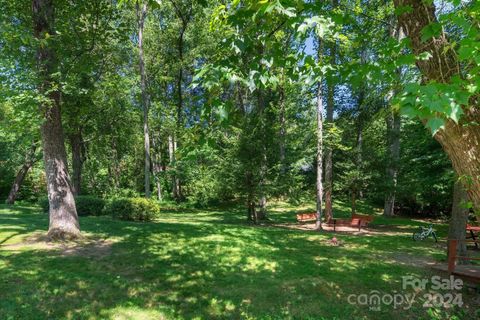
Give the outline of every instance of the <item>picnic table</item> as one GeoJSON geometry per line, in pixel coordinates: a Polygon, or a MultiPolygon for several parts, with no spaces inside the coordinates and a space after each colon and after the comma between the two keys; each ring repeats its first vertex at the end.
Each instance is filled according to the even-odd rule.
{"type": "Polygon", "coordinates": [[[479,239],[480,233],[480,226],[474,226],[467,224],[466,227],[467,237],[465,238],[469,239],[471,239],[473,240],[475,244],[475,248],[477,249],[479,248],[477,240],[479,239]]]}

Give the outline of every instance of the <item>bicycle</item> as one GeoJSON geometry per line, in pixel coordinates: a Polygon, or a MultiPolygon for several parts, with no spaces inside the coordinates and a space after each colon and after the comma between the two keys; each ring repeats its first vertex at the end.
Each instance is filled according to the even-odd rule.
{"type": "Polygon", "coordinates": [[[428,227],[423,227],[422,225],[418,231],[413,233],[413,240],[416,241],[424,240],[430,236],[431,234],[436,242],[438,242],[438,240],[435,232],[433,228],[433,225],[429,225],[428,227]]]}

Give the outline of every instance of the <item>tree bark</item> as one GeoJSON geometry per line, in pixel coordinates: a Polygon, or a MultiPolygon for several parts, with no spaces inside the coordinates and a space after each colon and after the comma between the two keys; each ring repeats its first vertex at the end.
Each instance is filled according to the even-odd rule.
{"type": "Polygon", "coordinates": [[[286,173],[286,131],[285,98],[285,90],[282,85],[279,89],[279,93],[280,95],[279,100],[280,110],[279,115],[280,131],[279,133],[280,137],[279,145],[280,145],[279,149],[280,167],[280,174],[283,175],[286,173]]]}
{"type": "Polygon", "coordinates": [[[54,38],[56,34],[54,26],[54,6],[52,0],[32,0],[32,13],[34,33],[35,38],[47,43],[37,48],[37,57],[38,75],[41,81],[37,90],[46,97],[45,101],[41,103],[40,109],[43,120],[41,127],[45,168],[49,201],[49,226],[48,237],[52,240],[74,239],[80,236],[80,228],[74,199],[71,187],[68,171],[63,129],[61,119],[60,92],[52,74],[56,72],[57,61],[51,41],[46,39],[48,35],[54,38]]]}
{"type": "MultiPolygon", "coordinates": [[[[466,203],[468,200],[468,196],[461,182],[457,179],[454,185],[453,200],[451,216],[449,226],[448,239],[453,239],[464,240],[466,237],[466,225],[468,218],[469,213],[469,209],[467,208],[466,203]]],[[[466,257],[467,253],[466,242],[459,242],[457,248],[457,255],[466,257]]],[[[457,261],[460,263],[467,261],[461,259],[457,261]]]]}
{"type": "Polygon", "coordinates": [[[147,90],[147,79],[145,65],[143,43],[143,38],[144,26],[147,13],[147,2],[143,3],[141,9],[138,0],[136,4],[138,24],[138,37],[139,59],[139,66],[141,81],[140,79],[141,91],[141,102],[143,114],[144,147],[145,153],[144,176],[145,176],[144,189],[146,198],[150,198],[151,194],[150,183],[150,174],[151,170],[150,165],[151,161],[150,156],[150,148],[149,127],[148,123],[149,103],[149,96],[147,90]]]}
{"type": "Polygon", "coordinates": [[[177,42],[178,57],[180,66],[179,67],[176,86],[177,86],[177,126],[175,134],[173,137],[173,163],[175,167],[175,170],[173,178],[173,196],[176,201],[180,201],[182,198],[182,193],[181,182],[177,173],[177,165],[175,156],[179,143],[180,132],[183,126],[184,121],[183,116],[184,108],[183,85],[184,71],[183,67],[184,53],[184,39],[187,28],[190,21],[192,6],[187,14],[182,12],[179,6],[175,5],[175,1],[171,1],[174,6],[177,15],[181,22],[181,27],[177,42]]]}
{"type": "MultiPolygon", "coordinates": [[[[322,83],[321,78],[317,84],[316,119],[317,129],[316,133],[317,137],[316,172],[316,228],[320,231],[322,228],[322,217],[323,195],[323,160],[323,115],[324,109],[323,100],[322,83]]],[[[319,38],[318,59],[319,66],[322,62],[323,50],[321,41],[319,38]]]]}
{"type": "MultiPolygon", "coordinates": [[[[327,221],[333,219],[333,202],[332,198],[333,184],[333,151],[331,147],[327,145],[325,153],[325,214],[327,221]]],[[[335,85],[334,81],[330,77],[327,82],[327,102],[326,119],[327,127],[333,123],[334,105],[334,99],[335,85]]],[[[337,45],[334,41],[330,46],[330,63],[334,68],[336,64],[337,45]]],[[[338,5],[338,0],[332,0],[332,5],[335,9],[338,5]]]]}
{"type": "Polygon", "coordinates": [[[172,195],[173,199],[179,201],[181,196],[180,191],[180,182],[177,175],[175,171],[176,169],[176,155],[175,157],[176,149],[177,147],[175,138],[173,135],[169,135],[168,139],[169,151],[169,157],[170,167],[172,171],[173,169],[172,180],[172,195]]]}
{"type": "Polygon", "coordinates": [[[400,140],[401,118],[397,111],[391,110],[386,117],[387,127],[387,157],[386,180],[387,185],[384,206],[384,211],[383,215],[390,217],[394,215],[395,200],[398,176],[398,166],[400,155],[400,140]]]}
{"type": "MultiPolygon", "coordinates": [[[[162,160],[161,155],[161,146],[159,142],[157,143],[154,135],[152,138],[152,146],[155,152],[154,151],[153,171],[157,189],[157,197],[159,201],[162,201],[162,195],[161,180],[160,175],[163,170],[161,160],[162,160]]],[[[158,135],[158,140],[160,140],[160,135],[158,135]]]]}
{"type": "MultiPolygon", "coordinates": [[[[416,55],[427,51],[433,56],[427,60],[417,60],[416,64],[423,76],[423,82],[435,81],[441,83],[448,83],[453,75],[461,76],[459,64],[455,53],[444,32],[437,36],[422,42],[422,30],[431,23],[437,22],[434,3],[412,0],[393,0],[396,8],[408,6],[412,9],[399,15],[398,20],[405,33],[411,40],[413,51],[416,55]]],[[[475,208],[480,208],[480,163],[477,159],[480,159],[480,132],[479,128],[480,118],[478,95],[474,95],[470,100],[468,105],[463,107],[464,115],[458,124],[451,120],[446,120],[444,129],[440,129],[435,135],[435,139],[440,143],[452,162],[453,168],[459,177],[468,177],[468,179],[461,179],[475,208]],[[471,124],[465,126],[464,121],[471,124]]]]}
{"type": "Polygon", "coordinates": [[[70,141],[72,152],[72,191],[75,197],[76,196],[81,194],[81,185],[83,164],[85,160],[85,148],[84,144],[83,137],[81,130],[79,129],[74,133],[70,135],[70,141]]]}
{"type": "Polygon", "coordinates": [[[14,205],[19,190],[28,172],[37,160],[36,157],[36,152],[37,146],[35,141],[28,150],[25,156],[25,161],[24,163],[18,172],[10,190],[9,194],[5,203],[9,205],[14,205]]]}
{"type": "MultiPolygon", "coordinates": [[[[359,93],[358,100],[358,107],[357,130],[357,137],[356,156],[357,156],[356,160],[356,164],[359,171],[362,172],[363,166],[363,138],[364,116],[365,118],[364,112],[364,108],[365,88],[362,86],[359,93]]],[[[363,191],[361,186],[358,191],[359,197],[363,199],[363,191]]]]}
{"type": "MultiPolygon", "coordinates": [[[[255,211],[257,221],[267,219],[267,199],[266,192],[267,176],[268,166],[266,134],[266,119],[265,110],[268,104],[265,90],[262,88],[257,89],[257,109],[258,113],[257,116],[261,119],[259,123],[260,127],[260,134],[259,136],[261,145],[259,150],[261,157],[260,161],[260,165],[259,176],[260,176],[258,189],[259,193],[258,195],[259,199],[258,203],[259,209],[255,211]]],[[[263,54],[263,47],[258,54],[263,54]]]]}
{"type": "Polygon", "coordinates": [[[351,210],[352,218],[356,213],[356,191],[357,190],[353,189],[351,191],[351,210]]]}

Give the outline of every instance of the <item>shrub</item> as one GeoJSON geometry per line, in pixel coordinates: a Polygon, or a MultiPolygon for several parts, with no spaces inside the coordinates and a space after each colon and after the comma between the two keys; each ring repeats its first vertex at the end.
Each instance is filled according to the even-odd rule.
{"type": "MultiPolygon", "coordinates": [[[[103,199],[92,196],[76,196],[75,199],[77,214],[80,216],[96,215],[100,215],[104,214],[105,202],[103,199]]],[[[48,197],[44,197],[39,199],[38,203],[42,208],[43,212],[48,213],[49,209],[48,197]]]]}
{"type": "Polygon", "coordinates": [[[110,214],[115,218],[123,220],[136,221],[151,221],[159,215],[160,211],[160,206],[156,201],[148,199],[142,198],[121,198],[112,200],[109,204],[106,211],[110,214]]]}
{"type": "Polygon", "coordinates": [[[104,214],[105,201],[103,199],[92,196],[76,196],[75,199],[77,211],[77,214],[80,216],[97,215],[96,216],[104,214]]]}
{"type": "Polygon", "coordinates": [[[37,204],[41,207],[43,212],[46,213],[50,212],[49,211],[49,202],[48,197],[41,197],[37,200],[37,204]]]}

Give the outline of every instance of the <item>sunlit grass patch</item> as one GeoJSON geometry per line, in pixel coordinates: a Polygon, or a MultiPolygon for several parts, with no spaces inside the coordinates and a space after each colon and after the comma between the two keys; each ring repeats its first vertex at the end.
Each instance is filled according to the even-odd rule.
{"type": "MultiPolygon", "coordinates": [[[[47,217],[34,209],[19,209],[0,206],[0,239],[14,242],[15,250],[5,246],[0,247],[0,319],[29,319],[226,319],[236,318],[255,319],[332,319],[357,318],[400,319],[426,313],[418,304],[415,313],[399,314],[392,308],[373,315],[367,308],[347,304],[348,294],[375,291],[387,292],[401,289],[401,275],[429,276],[430,271],[415,262],[419,259],[435,260],[444,256],[444,249],[429,241],[415,242],[401,230],[394,229],[388,236],[377,233],[369,235],[336,234],[342,245],[336,246],[330,243],[333,233],[282,229],[268,224],[256,226],[246,223],[244,213],[237,208],[222,210],[163,211],[159,219],[150,223],[140,223],[117,221],[107,217],[81,217],[82,231],[90,238],[108,242],[108,248],[100,255],[86,250],[88,243],[83,244],[72,254],[63,254],[61,250],[50,250],[25,244],[22,239],[46,232],[48,224],[47,217]]],[[[289,220],[294,212],[292,206],[285,210],[281,207],[271,216],[287,214],[289,220]]],[[[402,221],[402,226],[414,226],[415,222],[402,221]]],[[[396,219],[390,219],[391,227],[396,219]]]]}

